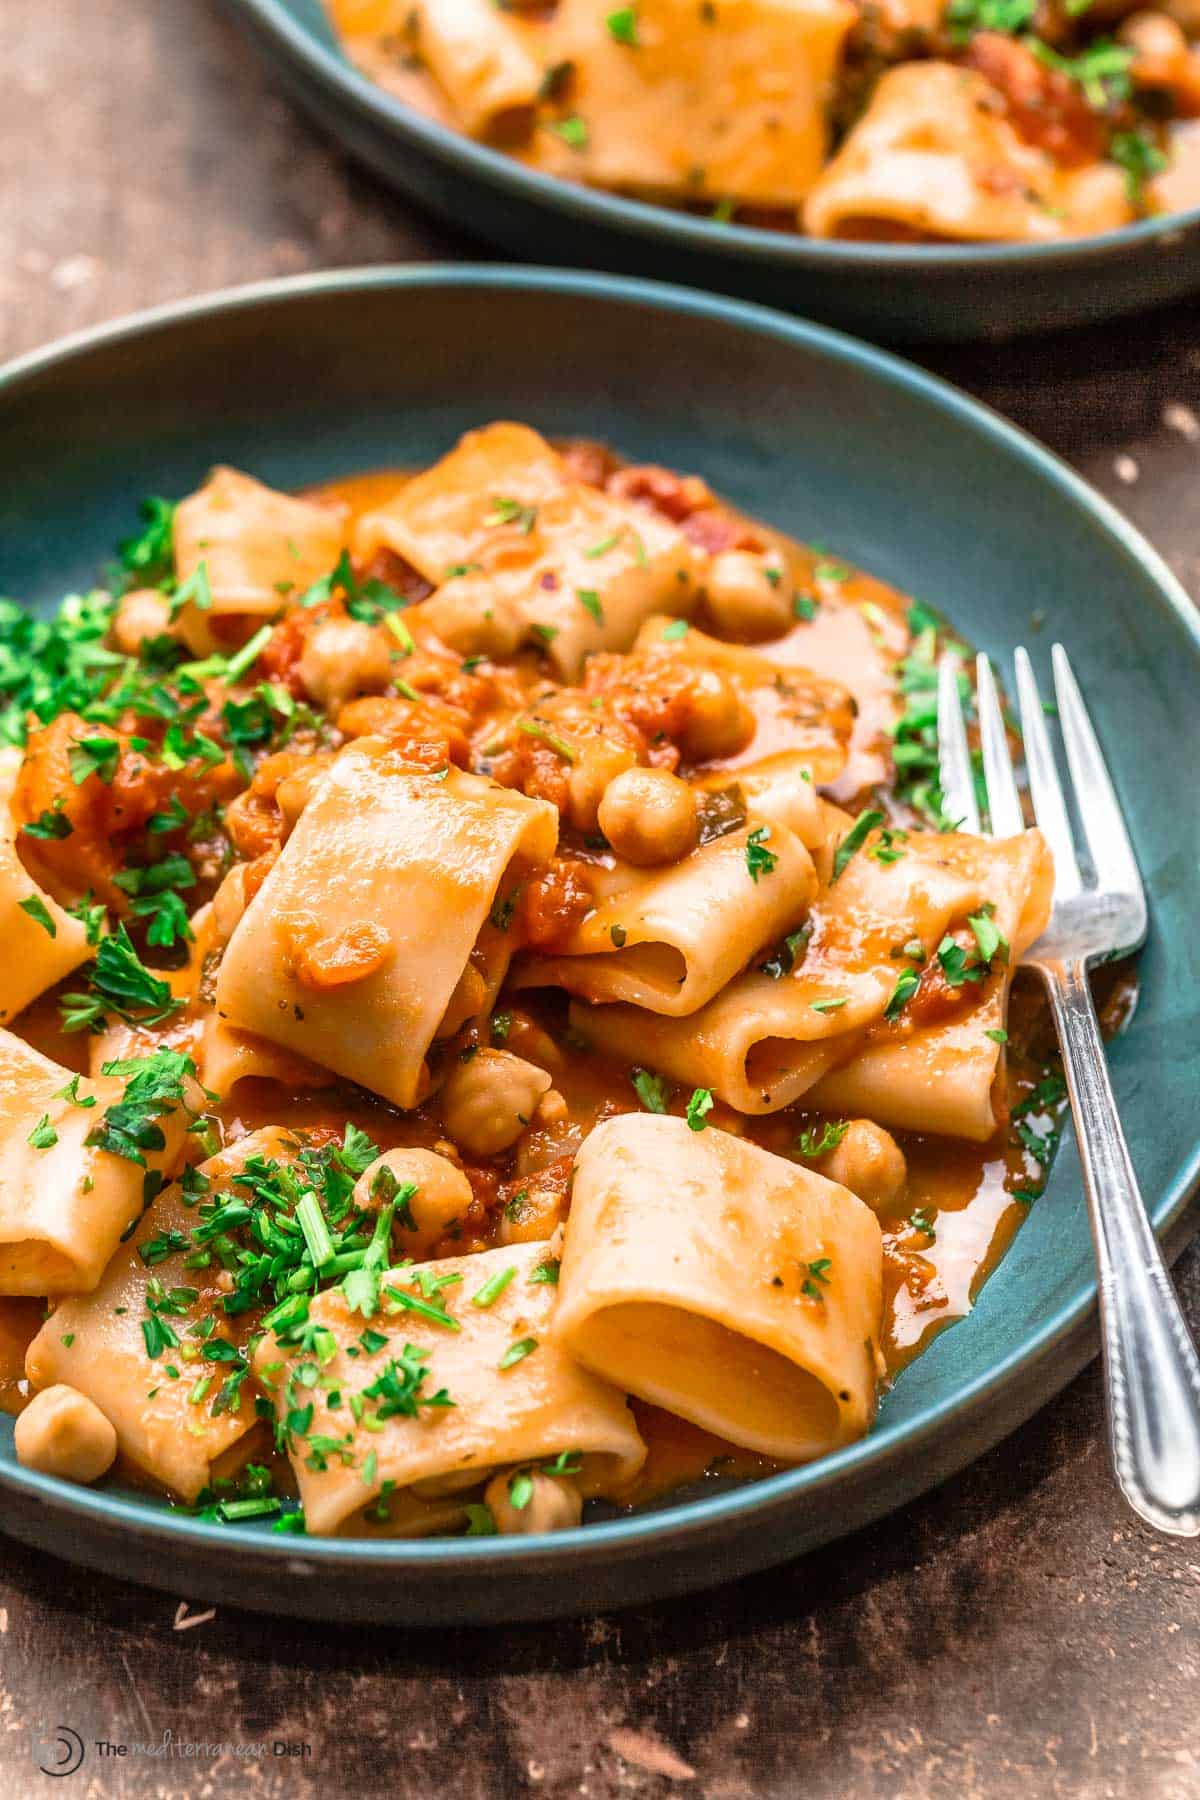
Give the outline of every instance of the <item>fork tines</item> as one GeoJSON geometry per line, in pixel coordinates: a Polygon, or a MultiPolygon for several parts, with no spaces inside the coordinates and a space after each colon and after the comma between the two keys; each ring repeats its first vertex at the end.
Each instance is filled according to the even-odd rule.
{"type": "MultiPolygon", "coordinates": [[[[1023,647],[1016,648],[1014,661],[1027,773],[1035,818],[1047,841],[1055,866],[1055,909],[1080,896],[1104,905],[1112,940],[1102,947],[1108,953],[1135,948],[1145,932],[1145,900],[1138,868],[1117,796],[1065,649],[1056,643],[1051,654],[1058,715],[1077,808],[1093,872],[1086,881],[1080,870],[1068,808],[1031,659],[1023,647]]],[[[988,657],[976,657],[977,703],[989,836],[1009,836],[1025,828],[998,688],[988,657]]],[[[944,812],[968,832],[981,829],[962,703],[959,657],[947,651],[940,660],[938,690],[938,749],[944,812]]],[[[1090,934],[1087,955],[1100,953],[1094,934],[1090,934]]]]}

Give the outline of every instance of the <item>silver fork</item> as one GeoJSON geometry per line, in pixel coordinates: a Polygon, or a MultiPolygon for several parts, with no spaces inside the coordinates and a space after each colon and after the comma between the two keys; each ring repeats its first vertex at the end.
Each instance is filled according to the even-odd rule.
{"type": "MultiPolygon", "coordinates": [[[[1016,682],[1033,810],[1054,858],[1055,892],[1049,925],[1024,960],[1039,972],[1051,1000],[1074,1121],[1096,1254],[1111,1452],[1117,1481],[1137,1514],[1162,1531],[1181,1536],[1200,1536],[1200,1364],[1149,1223],[1115,1104],[1087,974],[1090,965],[1135,950],[1146,937],[1147,911],[1143,886],[1115,792],[1064,648],[1055,643],[1052,658],[1059,719],[1092,873],[1080,870],[1062,787],[1031,662],[1023,647],[1015,652],[1016,682]]],[[[970,833],[982,830],[961,704],[958,657],[947,652],[938,669],[938,748],[944,811],[970,833]]],[[[977,700],[990,836],[1010,836],[1025,828],[997,690],[989,660],[977,657],[977,700]]]]}

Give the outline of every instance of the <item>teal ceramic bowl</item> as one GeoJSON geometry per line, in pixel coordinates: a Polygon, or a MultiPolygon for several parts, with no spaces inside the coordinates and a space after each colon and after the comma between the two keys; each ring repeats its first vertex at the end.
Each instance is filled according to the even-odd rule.
{"type": "Polygon", "coordinates": [[[999,338],[1088,322],[1161,304],[1200,288],[1200,208],[1065,245],[900,245],[826,242],[722,223],[609,195],[545,176],[422,117],[363,77],[342,54],[320,0],[228,0],[235,16],[301,106],[335,138],[387,180],[438,215],[519,257],[660,278],[756,300],[889,342],[999,338]]]}
{"type": "MultiPolygon", "coordinates": [[[[346,273],[251,288],[151,313],[45,350],[0,373],[0,590],[44,605],[93,579],[145,493],[184,494],[218,458],[243,465],[277,486],[297,486],[356,468],[431,461],[469,425],[511,415],[552,434],[592,434],[630,455],[700,472],[719,490],[798,536],[816,539],[944,611],[973,640],[1006,663],[1016,642],[1067,644],[1109,754],[1151,897],[1152,922],[1135,1018],[1111,1051],[1115,1088],[1157,1228],[1179,1224],[1200,1159],[1193,1059],[1200,1020],[1200,834],[1195,806],[1180,806],[1179,777],[1200,766],[1200,631],[1185,595],[1147,544],[1065,466],[1000,419],[930,377],[859,343],[752,307],[649,284],[544,271],[465,267],[346,273]]],[[[881,1516],[963,1466],[1051,1397],[1096,1350],[1094,1268],[1075,1153],[1068,1144],[1015,1244],[967,1320],[950,1328],[894,1385],[867,1440],[810,1467],[549,1538],[372,1543],[284,1538],[261,1526],[218,1527],[191,1520],[140,1494],[74,1488],[16,1466],[10,1420],[0,1418],[0,1529],[78,1562],[212,1600],[311,1616],[428,1624],[554,1616],[637,1602],[706,1585],[782,1560],[881,1516]]]]}

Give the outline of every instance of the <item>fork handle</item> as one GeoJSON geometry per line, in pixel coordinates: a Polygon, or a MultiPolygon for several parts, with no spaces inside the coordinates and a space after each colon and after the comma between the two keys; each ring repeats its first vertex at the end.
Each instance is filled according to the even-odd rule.
{"type": "Polygon", "coordinates": [[[1200,1536],[1200,1363],[1149,1222],[1115,1104],[1105,1052],[1083,960],[1043,967],[1057,1025],[1080,1155],[1099,1272],[1099,1294],[1111,1451],[1118,1483],[1134,1511],[1159,1530],[1180,1536],[1200,1536]]]}

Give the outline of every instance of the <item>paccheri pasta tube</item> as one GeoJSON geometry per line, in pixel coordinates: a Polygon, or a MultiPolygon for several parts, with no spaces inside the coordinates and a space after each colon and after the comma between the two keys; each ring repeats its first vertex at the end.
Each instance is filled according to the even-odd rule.
{"type": "Polygon", "coordinates": [[[87,1292],[95,1287],[120,1240],[141,1213],[146,1178],[174,1165],[188,1120],[187,1097],[197,1092],[180,1059],[157,1057],[115,1066],[119,1072],[89,1080],[50,1060],[10,1032],[0,1030],[0,1295],[37,1295],[87,1292]],[[142,1074],[141,1092],[130,1085],[142,1074]]]}
{"type": "Polygon", "coordinates": [[[284,1423],[288,1447],[310,1530],[335,1531],[382,1494],[440,1482],[465,1496],[501,1466],[550,1461],[568,1452],[584,1494],[617,1492],[637,1471],[646,1453],[620,1389],[583,1369],[563,1348],[554,1325],[557,1267],[544,1244],[533,1243],[387,1271],[379,1277],[379,1308],[366,1319],[337,1292],[319,1297],[308,1318],[324,1334],[315,1351],[294,1352],[268,1336],[259,1346],[254,1367],[284,1423]]]}
{"type": "Polygon", "coordinates": [[[828,1090],[834,1105],[853,1105],[850,1072],[869,1031],[872,1058],[883,1044],[914,1049],[889,1057],[890,1080],[873,1082],[871,1117],[907,1125],[922,1116],[924,1127],[979,1139],[990,1136],[996,1123],[989,1100],[999,1048],[986,1034],[997,1029],[996,995],[1002,1003],[1012,964],[1042,930],[1048,913],[1053,872],[1040,833],[992,842],[956,834],[911,833],[889,848],[878,832],[866,836],[814,902],[803,930],[687,1019],[669,1020],[629,1006],[574,1009],[574,1023],[590,1043],[707,1088],[745,1113],[769,1113],[798,1100],[835,1069],[846,1071],[846,1080],[828,1090]],[[911,1037],[923,970],[944,990],[949,986],[938,951],[953,926],[962,927],[967,942],[942,955],[963,977],[950,992],[949,1011],[963,1015],[954,1044],[942,1039],[946,1056],[954,1055],[956,1080],[931,1111],[922,1106],[931,1071],[911,1037]],[[979,918],[985,939],[993,925],[1001,944],[985,967],[972,957],[970,918],[979,918]]]}
{"type": "Polygon", "coordinates": [[[184,1500],[193,1501],[207,1483],[214,1465],[256,1426],[253,1396],[245,1381],[246,1362],[232,1339],[236,1320],[221,1314],[222,1293],[212,1285],[220,1266],[212,1256],[206,1271],[187,1266],[200,1197],[227,1189],[254,1159],[286,1159],[300,1148],[286,1131],[272,1128],[255,1132],[203,1162],[160,1196],[131,1239],[111,1259],[97,1288],[86,1297],[62,1302],[29,1347],[25,1367],[36,1388],[65,1382],[90,1398],[115,1428],[120,1452],[139,1469],[184,1500]]]}
{"type": "Polygon", "coordinates": [[[455,768],[432,774],[415,769],[385,743],[363,739],[343,752],[305,811],[279,859],[233,934],[220,968],[216,1008],[224,1021],[334,1069],[402,1106],[413,1106],[426,1090],[425,1058],[465,970],[503,879],[515,863],[545,863],[554,849],[556,826],[552,808],[455,768]]]}
{"type": "Polygon", "coordinates": [[[556,1330],[563,1345],[587,1367],[613,1383],[734,1442],[786,1463],[812,1459],[862,1434],[873,1417],[881,1308],[881,1236],[873,1213],[843,1187],[713,1127],[696,1133],[684,1120],[631,1115],[606,1121],[591,1133],[576,1158],[574,1196],[564,1252],[556,1330]]]}

